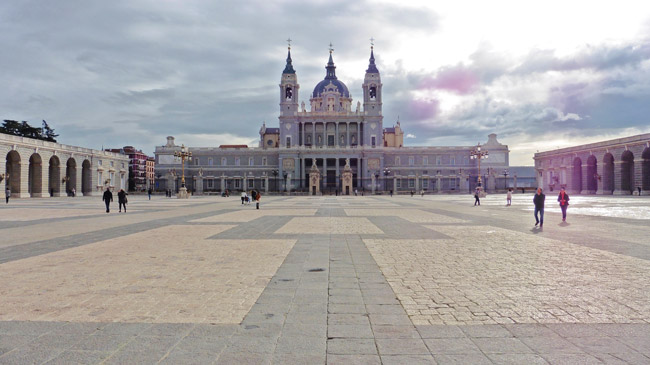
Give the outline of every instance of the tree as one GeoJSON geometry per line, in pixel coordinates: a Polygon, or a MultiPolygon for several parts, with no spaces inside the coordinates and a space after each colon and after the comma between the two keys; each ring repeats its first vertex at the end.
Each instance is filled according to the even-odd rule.
{"type": "Polygon", "coordinates": [[[0,133],[31,138],[53,142],[56,142],[55,137],[59,137],[44,119],[43,121],[42,128],[37,128],[33,127],[26,121],[20,122],[13,120],[4,120],[3,124],[0,128],[0,133]]]}
{"type": "Polygon", "coordinates": [[[52,142],[56,142],[55,138],[59,136],[58,134],[55,134],[54,129],[50,128],[48,124],[44,119],[42,122],[42,136],[44,140],[52,142]]]}

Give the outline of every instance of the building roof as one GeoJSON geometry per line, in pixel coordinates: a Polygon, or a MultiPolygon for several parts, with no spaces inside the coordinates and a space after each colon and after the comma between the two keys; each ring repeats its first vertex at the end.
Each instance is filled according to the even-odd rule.
{"type": "Polygon", "coordinates": [[[246,145],[220,145],[219,148],[227,149],[244,148],[248,148],[248,146],[246,145]]]}
{"type": "Polygon", "coordinates": [[[375,47],[371,47],[371,54],[370,56],[368,69],[365,71],[368,73],[379,73],[379,72],[375,64],[374,52],[373,48],[375,47]]]}
{"type": "Polygon", "coordinates": [[[294,74],[296,73],[292,65],[292,61],[290,52],[290,48],[289,46],[288,53],[285,69],[284,68],[283,74],[294,74]]]}
{"type": "Polygon", "coordinates": [[[337,91],[343,96],[349,98],[350,96],[349,90],[345,84],[339,80],[337,78],[335,74],[335,66],[333,62],[332,53],[330,52],[329,60],[326,69],[327,71],[325,79],[318,83],[314,89],[313,93],[313,97],[319,97],[323,92],[332,91],[337,91]]]}
{"type": "Polygon", "coordinates": [[[280,133],[280,129],[278,128],[266,128],[265,134],[278,134],[280,133]]]}
{"type": "Polygon", "coordinates": [[[384,128],[384,133],[395,133],[395,128],[393,127],[386,127],[388,128],[384,128]]]}

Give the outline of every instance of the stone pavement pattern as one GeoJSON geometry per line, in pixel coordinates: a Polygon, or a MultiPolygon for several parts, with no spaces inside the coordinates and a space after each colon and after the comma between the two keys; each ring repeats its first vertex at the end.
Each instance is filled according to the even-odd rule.
{"type": "Polygon", "coordinates": [[[265,197],[260,211],[240,204],[238,198],[194,197],[187,201],[157,197],[150,201],[136,195],[130,198],[129,212],[104,214],[101,202],[91,198],[25,199],[0,207],[0,364],[46,363],[51,364],[89,363],[348,364],[614,363],[650,364],[650,230],[647,198],[573,197],[567,224],[560,224],[557,209],[549,205],[544,230],[532,227],[531,196],[515,195],[513,207],[503,207],[503,196],[490,196],[477,208],[469,195],[412,197],[265,197]]]}

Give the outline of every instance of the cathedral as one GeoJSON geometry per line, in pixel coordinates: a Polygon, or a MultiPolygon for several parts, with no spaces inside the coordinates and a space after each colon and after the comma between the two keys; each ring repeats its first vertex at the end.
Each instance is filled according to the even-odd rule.
{"type": "Polygon", "coordinates": [[[495,134],[490,134],[482,148],[489,151],[489,158],[481,162],[481,172],[476,160],[471,159],[471,152],[478,146],[404,146],[404,134],[400,121],[389,127],[384,127],[381,74],[375,62],[374,47],[371,46],[369,61],[362,86],[362,99],[355,103],[345,83],[338,79],[331,47],[324,77],[309,94],[309,100],[300,100],[300,86],[289,46],[285,67],[281,75],[279,87],[279,127],[260,126],[260,143],[256,148],[243,145],[223,145],[216,147],[189,147],[193,159],[183,167],[173,154],[180,149],[171,135],[165,145],[156,147],[157,190],[178,190],[184,172],[187,188],[196,194],[215,193],[256,189],[260,191],[320,194],[349,194],[355,191],[376,194],[394,192],[421,192],[432,193],[469,192],[477,185],[479,173],[488,191],[496,189],[500,173],[509,166],[508,146],[498,143],[495,134]]]}

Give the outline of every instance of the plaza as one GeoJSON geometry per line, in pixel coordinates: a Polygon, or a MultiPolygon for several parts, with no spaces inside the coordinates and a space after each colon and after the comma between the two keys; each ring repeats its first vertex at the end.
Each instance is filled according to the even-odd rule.
{"type": "Polygon", "coordinates": [[[514,194],[512,206],[506,208],[504,194],[491,194],[475,207],[471,195],[319,196],[262,196],[261,209],[241,204],[239,197],[196,196],[186,199],[129,195],[128,213],[118,213],[116,201],[107,215],[99,197],[14,199],[0,206],[0,364],[140,363],[189,364],[503,364],[650,363],[650,333],[650,198],[643,196],[572,196],[567,223],[561,223],[560,211],[551,192],[547,197],[544,228],[533,227],[532,194],[514,194]]]}

